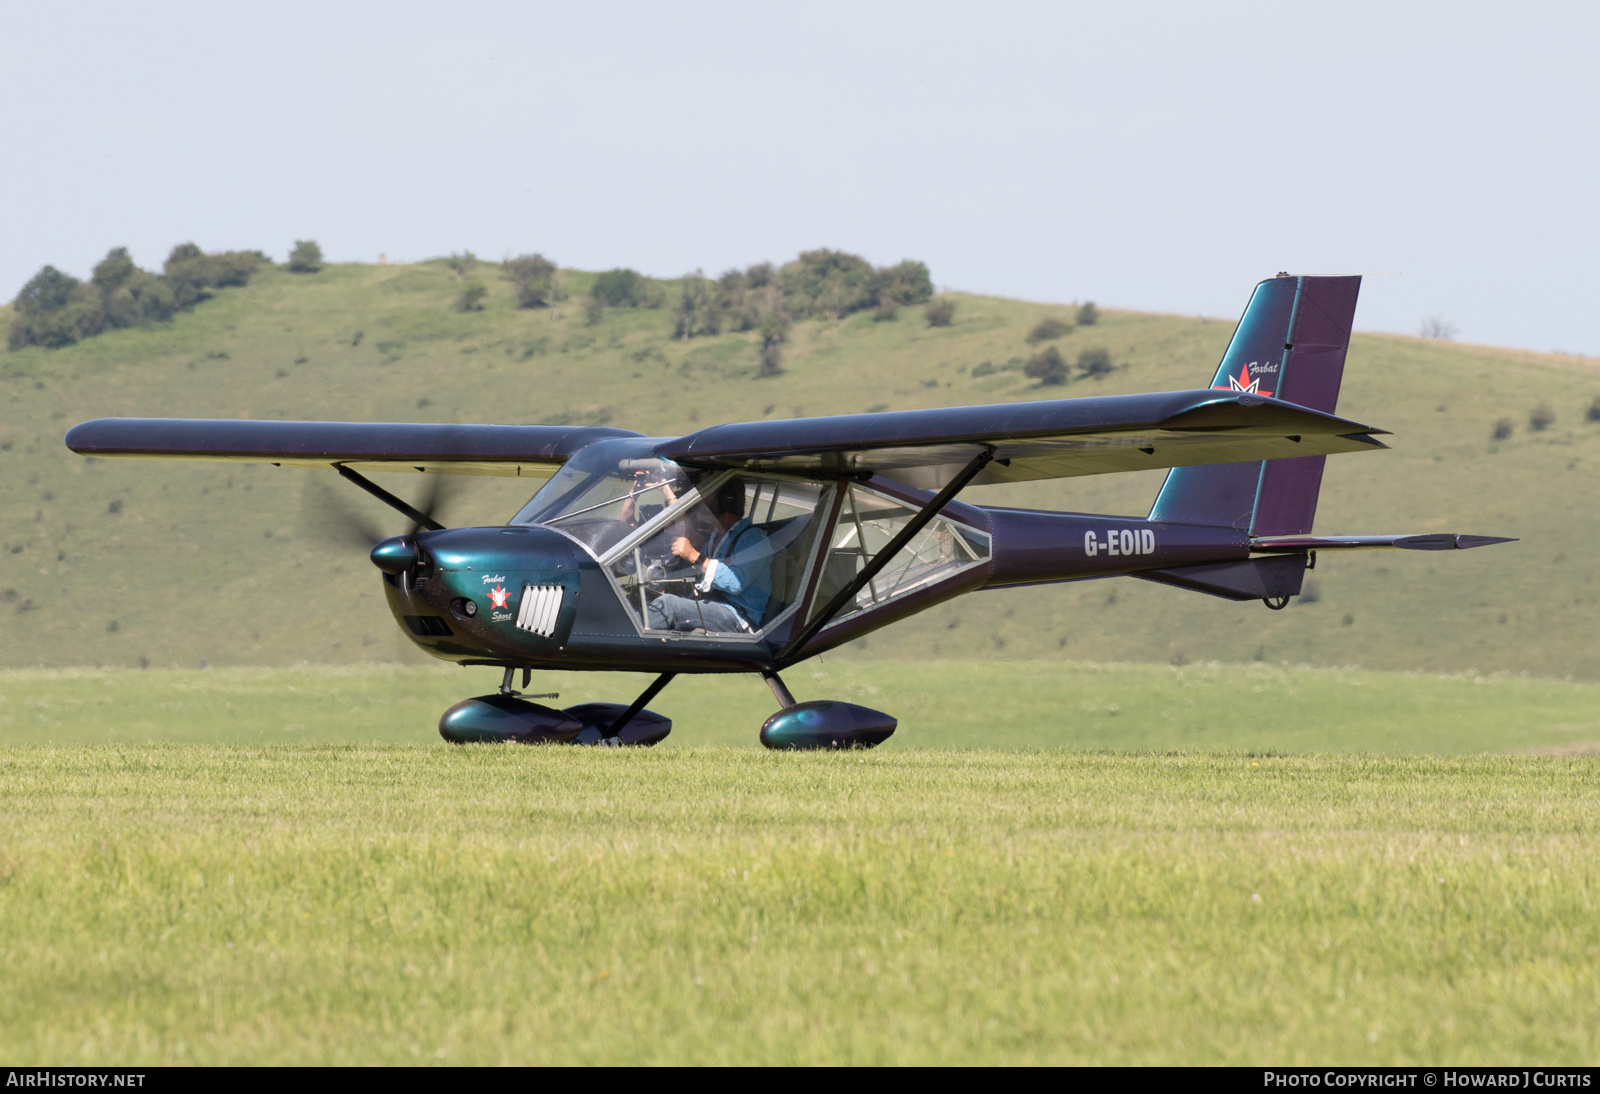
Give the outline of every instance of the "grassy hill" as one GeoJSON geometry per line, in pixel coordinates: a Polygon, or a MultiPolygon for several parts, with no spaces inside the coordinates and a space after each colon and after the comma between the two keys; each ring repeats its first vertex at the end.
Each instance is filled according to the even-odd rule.
{"type": "MultiPolygon", "coordinates": [[[[335,265],[309,277],[272,269],[158,328],[119,330],[61,350],[28,349],[0,356],[0,613],[8,625],[0,666],[265,664],[415,660],[385,611],[374,571],[359,552],[336,553],[306,533],[299,519],[304,485],[329,475],[269,467],[83,460],[61,446],[66,427],[97,415],[148,415],[443,421],[608,423],[665,436],[722,421],[1193,387],[1207,381],[1232,329],[1232,322],[1112,311],[1057,343],[1070,362],[1083,347],[1106,347],[1120,367],[1108,378],[1041,390],[1013,366],[1030,352],[1024,336],[1051,306],[958,294],[954,325],[930,329],[912,309],[888,323],[870,315],[796,323],[781,377],[758,379],[755,334],[675,340],[670,310],[608,310],[600,326],[587,325],[580,303],[592,274],[564,273],[571,300],[545,311],[517,310],[510,284],[492,279],[483,312],[453,311],[461,283],[443,261],[404,266],[335,265]]],[[[1600,378],[1582,359],[1362,334],[1353,341],[1340,412],[1395,431],[1394,451],[1330,459],[1316,530],[1326,533],[1451,530],[1523,537],[1521,543],[1468,553],[1323,556],[1304,598],[1280,614],[1129,579],[971,595],[856,644],[849,657],[1269,662],[1600,678],[1600,588],[1596,588],[1600,425],[1583,418],[1600,378]],[[1542,402],[1555,411],[1553,426],[1533,433],[1527,417],[1542,402]],[[1491,442],[1492,423],[1505,416],[1518,424],[1508,441],[1491,442]]],[[[1160,476],[1127,475],[972,490],[974,501],[1135,514],[1147,510],[1160,476]]],[[[501,522],[532,492],[527,482],[471,479],[445,523],[501,522]]],[[[350,490],[351,502],[398,532],[399,519],[350,490]]],[[[385,483],[405,494],[421,480],[395,475],[385,483]]]]}

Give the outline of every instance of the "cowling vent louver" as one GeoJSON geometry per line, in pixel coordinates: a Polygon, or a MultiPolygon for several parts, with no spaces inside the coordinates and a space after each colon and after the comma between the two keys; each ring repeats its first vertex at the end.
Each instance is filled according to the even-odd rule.
{"type": "Polygon", "coordinates": [[[515,625],[519,628],[549,638],[554,634],[562,605],[564,589],[559,585],[524,585],[515,625]]]}

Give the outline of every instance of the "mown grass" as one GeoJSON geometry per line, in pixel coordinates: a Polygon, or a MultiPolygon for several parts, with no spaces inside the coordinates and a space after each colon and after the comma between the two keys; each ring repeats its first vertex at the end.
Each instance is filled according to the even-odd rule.
{"type": "Polygon", "coordinates": [[[1595,1063],[1600,1057],[1600,788],[1593,759],[901,750],[858,754],[777,754],[717,747],[637,750],[379,745],[120,746],[0,748],[0,1055],[13,1064],[296,1063],[1595,1063]]]}
{"type": "MultiPolygon", "coordinates": [[[[1457,753],[1530,751],[1573,754],[1600,753],[1600,685],[1505,675],[1393,673],[1280,665],[1184,665],[982,662],[890,662],[836,656],[795,667],[785,678],[799,699],[844,699],[887,711],[900,719],[900,729],[885,747],[1263,750],[1457,753]]],[[[0,744],[285,743],[434,743],[439,714],[458,699],[495,690],[498,671],[430,666],[300,666],[281,669],[133,670],[0,670],[0,744]]],[[[651,706],[675,720],[667,748],[710,745],[755,746],[757,729],[777,705],[759,678],[744,676],[680,676],[651,706]]],[[[597,700],[630,701],[650,681],[648,675],[536,673],[530,692],[559,692],[558,706],[597,700]]]]}

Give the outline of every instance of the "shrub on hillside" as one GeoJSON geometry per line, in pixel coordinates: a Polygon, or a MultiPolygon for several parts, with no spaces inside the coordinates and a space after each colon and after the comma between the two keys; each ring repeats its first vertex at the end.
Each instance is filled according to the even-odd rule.
{"type": "Polygon", "coordinates": [[[788,339],[791,327],[790,317],[781,308],[773,308],[764,317],[760,326],[761,343],[759,354],[759,375],[766,377],[775,376],[783,372],[781,344],[788,339]]]}
{"type": "Polygon", "coordinates": [[[32,345],[56,349],[98,332],[103,321],[100,313],[82,291],[83,282],[47,264],[23,288],[14,301],[13,318],[8,338],[8,347],[13,350],[32,345]]]}
{"type": "Polygon", "coordinates": [[[585,300],[583,307],[586,325],[597,326],[602,322],[605,308],[605,303],[600,297],[592,295],[585,300]]]}
{"type": "Polygon", "coordinates": [[[783,313],[787,324],[787,303],[780,286],[770,281],[759,287],[752,288],[749,283],[747,270],[743,290],[735,294],[721,288],[723,305],[730,318],[733,329],[740,331],[760,329],[772,313],[783,313]]]}
{"type": "Polygon", "coordinates": [[[891,298],[885,297],[880,299],[878,306],[873,310],[873,322],[897,321],[900,305],[891,298]]]}
{"type": "Polygon", "coordinates": [[[1596,395],[1593,399],[1586,410],[1585,419],[1590,422],[1600,422],[1600,395],[1596,395]]]}
{"type": "MultiPolygon", "coordinates": [[[[212,288],[244,285],[259,266],[268,260],[259,251],[237,251],[206,254],[193,242],[178,245],[170,253],[163,266],[163,272],[171,292],[175,309],[183,309],[208,298],[212,288]]],[[[143,271],[135,271],[129,280],[135,282],[143,271]]],[[[137,286],[129,285],[133,289],[137,296],[137,286]]]]}
{"type": "Polygon", "coordinates": [[[874,272],[874,287],[880,308],[886,301],[903,306],[913,306],[926,303],[934,293],[931,278],[926,263],[907,259],[894,266],[879,269],[874,272]]]}
{"type": "Polygon", "coordinates": [[[697,270],[683,279],[678,301],[674,310],[675,320],[674,335],[684,340],[698,336],[713,336],[721,333],[723,314],[717,286],[697,270]]]}
{"type": "Polygon", "coordinates": [[[534,253],[506,259],[502,264],[503,274],[514,283],[517,307],[526,309],[550,306],[559,297],[556,283],[557,265],[540,254],[534,253]]]}
{"type": "Polygon", "coordinates": [[[455,302],[455,309],[459,312],[483,311],[483,300],[487,293],[487,288],[482,282],[470,281],[465,284],[458,295],[455,302]]]}
{"type": "Polygon", "coordinates": [[[651,297],[648,279],[632,269],[620,268],[604,272],[597,276],[591,288],[591,297],[599,301],[603,307],[640,307],[649,304],[651,297]]]}
{"type": "Polygon", "coordinates": [[[835,320],[876,303],[873,266],[859,256],[826,248],[804,253],[783,268],[782,289],[792,311],[801,316],[824,316],[835,320]]]}
{"type": "Polygon", "coordinates": [[[1090,348],[1083,351],[1078,355],[1077,364],[1080,378],[1102,379],[1114,370],[1114,365],[1109,351],[1103,348],[1090,348]]]}
{"type": "Polygon", "coordinates": [[[175,312],[189,308],[209,297],[205,284],[194,284],[187,280],[159,277],[143,270],[135,269],[103,297],[106,326],[112,328],[124,328],[170,319],[175,312]]]}
{"type": "Polygon", "coordinates": [[[1023,369],[1025,375],[1037,381],[1042,386],[1054,386],[1066,384],[1069,379],[1069,370],[1058,349],[1051,345],[1029,359],[1023,369]]]}
{"type": "Polygon", "coordinates": [[[927,323],[930,327],[947,327],[952,324],[955,311],[955,303],[948,299],[940,299],[930,303],[924,312],[927,323]]]}
{"type": "Polygon", "coordinates": [[[469,249],[460,254],[452,252],[447,260],[447,264],[458,279],[464,279],[475,272],[479,260],[469,249]]]}
{"type": "MultiPolygon", "coordinates": [[[[861,256],[825,248],[803,253],[795,260],[785,265],[777,279],[789,311],[799,317],[825,316],[833,320],[869,308],[879,309],[879,317],[888,319],[891,308],[922,304],[931,299],[933,288],[926,264],[908,259],[893,266],[875,269],[861,256]]],[[[748,288],[761,287],[770,275],[770,265],[746,270],[745,280],[748,288]]]]}
{"type": "Polygon", "coordinates": [[[1100,316],[1099,312],[1093,301],[1088,301],[1079,307],[1076,318],[1077,324],[1081,326],[1091,326],[1096,324],[1100,316]]]}
{"type": "Polygon", "coordinates": [[[1495,422],[1492,431],[1492,441],[1503,441],[1508,439],[1513,435],[1514,423],[1510,418],[1502,417],[1495,422]]]}
{"type": "Polygon", "coordinates": [[[242,284],[265,258],[258,252],[225,252],[207,256],[191,243],[175,248],[162,276],[138,268],[124,247],[113,248],[95,267],[90,282],[84,283],[48,265],[23,288],[15,303],[15,315],[7,342],[11,350],[31,345],[58,348],[111,329],[124,328],[166,320],[206,298],[214,286],[242,284]]]}
{"type": "Polygon", "coordinates": [[[1543,431],[1553,424],[1555,416],[1548,403],[1542,402],[1530,413],[1529,422],[1530,429],[1535,432],[1543,431]]]}
{"type": "Polygon", "coordinates": [[[290,253],[287,267],[290,272],[301,273],[316,273],[322,268],[323,254],[319,245],[313,240],[297,240],[290,253]]]}
{"type": "Polygon", "coordinates": [[[1026,336],[1026,341],[1031,345],[1035,345],[1041,342],[1054,340],[1064,336],[1073,329],[1072,324],[1057,316],[1047,316],[1038,321],[1026,336]]]}

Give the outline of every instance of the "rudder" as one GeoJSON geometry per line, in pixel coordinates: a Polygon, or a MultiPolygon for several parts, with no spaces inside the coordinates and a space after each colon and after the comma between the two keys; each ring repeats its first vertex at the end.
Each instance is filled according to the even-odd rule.
{"type": "MultiPolygon", "coordinates": [[[[1212,380],[1212,388],[1273,397],[1328,413],[1335,411],[1361,277],[1276,277],[1258,284],[1212,380]]],[[[1325,457],[1313,456],[1257,462],[1180,467],[1170,470],[1148,518],[1154,521],[1230,526],[1258,536],[1310,533],[1314,519],[1325,457]]]]}

